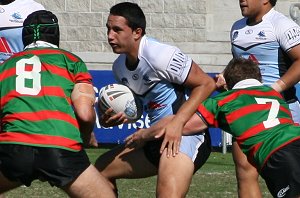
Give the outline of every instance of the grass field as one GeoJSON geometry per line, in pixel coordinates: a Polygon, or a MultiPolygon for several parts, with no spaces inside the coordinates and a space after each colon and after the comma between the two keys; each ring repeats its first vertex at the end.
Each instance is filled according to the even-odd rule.
{"type": "MultiPolygon", "coordinates": [[[[231,153],[223,154],[219,152],[213,152],[204,166],[194,175],[187,198],[233,198],[237,197],[235,174],[234,169],[234,165],[232,160],[231,153]]],[[[119,194],[119,198],[154,198],[155,194],[156,177],[143,179],[118,180],[119,194]]],[[[64,193],[55,187],[51,187],[48,183],[44,182],[34,181],[30,188],[24,187],[20,187],[5,194],[7,198],[50,198],[61,197],[59,198],[67,197],[64,193]]],[[[91,160],[94,162],[97,157],[108,149],[86,149],[91,160]]],[[[260,177],[260,181],[263,197],[271,197],[262,179],[260,177]]]]}

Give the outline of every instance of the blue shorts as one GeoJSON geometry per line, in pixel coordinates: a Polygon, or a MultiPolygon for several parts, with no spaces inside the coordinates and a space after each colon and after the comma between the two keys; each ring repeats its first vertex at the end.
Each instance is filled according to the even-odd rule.
{"type": "Polygon", "coordinates": [[[289,105],[290,112],[291,110],[292,117],[294,121],[295,122],[299,124],[300,124],[300,106],[299,101],[297,101],[295,102],[287,104],[289,105]]]}
{"type": "MultiPolygon", "coordinates": [[[[182,136],[182,138],[180,148],[180,152],[186,154],[194,163],[195,168],[194,171],[195,172],[205,163],[210,155],[211,151],[211,141],[210,136],[208,130],[204,133],[198,134],[199,135],[186,136],[182,136]]],[[[161,154],[160,153],[160,148],[162,141],[163,140],[158,140],[160,141],[153,141],[147,142],[145,146],[144,147],[144,151],[147,158],[150,162],[158,168],[161,154]]]]}

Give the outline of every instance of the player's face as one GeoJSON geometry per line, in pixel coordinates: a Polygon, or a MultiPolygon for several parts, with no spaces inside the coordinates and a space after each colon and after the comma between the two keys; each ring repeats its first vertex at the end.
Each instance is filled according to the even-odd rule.
{"type": "Polygon", "coordinates": [[[265,14],[263,8],[263,4],[264,4],[269,1],[265,0],[239,0],[239,1],[241,12],[244,17],[248,17],[250,20],[254,20],[257,22],[261,21],[262,16],[265,14]]]}
{"type": "Polygon", "coordinates": [[[121,53],[129,54],[134,49],[135,33],[127,24],[127,20],[123,17],[121,16],[109,15],[106,26],[107,26],[107,35],[108,41],[114,53],[120,54],[121,53]]]}

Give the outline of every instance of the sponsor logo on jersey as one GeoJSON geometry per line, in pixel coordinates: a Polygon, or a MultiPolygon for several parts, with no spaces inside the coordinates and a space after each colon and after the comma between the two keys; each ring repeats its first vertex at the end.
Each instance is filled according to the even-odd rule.
{"type": "Polygon", "coordinates": [[[128,79],[126,78],[122,78],[121,80],[122,84],[126,85],[127,87],[129,84],[128,79]]]}
{"type": "Polygon", "coordinates": [[[252,34],[253,32],[253,30],[251,29],[249,29],[245,31],[245,34],[252,34]]]}
{"type": "Polygon", "coordinates": [[[248,58],[249,59],[258,64],[259,64],[259,62],[255,55],[251,54],[250,54],[248,58]]]}
{"type": "Polygon", "coordinates": [[[21,19],[23,19],[21,15],[19,13],[15,12],[15,13],[11,15],[13,19],[10,19],[9,21],[17,23],[23,23],[23,20],[21,19]]]}
{"type": "Polygon", "coordinates": [[[12,52],[6,39],[4,38],[6,37],[0,37],[0,52],[9,53],[11,54],[12,52]]]}
{"type": "Polygon", "coordinates": [[[134,74],[133,76],[132,74],[132,79],[134,80],[138,80],[139,79],[139,75],[138,74],[134,74]]]}
{"type": "Polygon", "coordinates": [[[291,28],[285,32],[285,35],[287,39],[289,44],[293,44],[294,43],[300,39],[300,29],[298,26],[296,27],[291,28]]]}
{"type": "Polygon", "coordinates": [[[186,65],[187,59],[186,55],[178,51],[174,53],[172,59],[171,59],[167,68],[168,71],[178,76],[181,76],[186,65]]]}
{"type": "Polygon", "coordinates": [[[287,191],[290,189],[289,184],[287,187],[283,188],[277,193],[277,197],[280,198],[285,196],[287,191]]]}
{"type": "Polygon", "coordinates": [[[144,84],[146,85],[150,85],[152,82],[147,74],[143,76],[144,84]]]}
{"type": "Polygon", "coordinates": [[[260,31],[257,35],[259,36],[255,38],[258,40],[266,40],[267,39],[265,33],[263,29],[262,31],[260,31]]]}
{"type": "Polygon", "coordinates": [[[149,110],[153,110],[163,108],[167,105],[163,104],[161,104],[151,101],[147,104],[146,109],[149,110]]]}
{"type": "Polygon", "coordinates": [[[233,33],[232,40],[234,41],[238,36],[239,32],[238,31],[234,31],[233,33]]]}

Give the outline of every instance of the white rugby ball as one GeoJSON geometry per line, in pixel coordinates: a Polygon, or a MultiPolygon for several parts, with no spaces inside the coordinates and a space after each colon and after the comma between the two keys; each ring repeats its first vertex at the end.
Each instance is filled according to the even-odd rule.
{"type": "Polygon", "coordinates": [[[103,87],[101,89],[99,92],[98,102],[100,113],[104,113],[107,109],[112,108],[115,114],[120,112],[124,112],[124,113],[127,118],[129,122],[134,122],[138,120],[141,116],[143,112],[142,104],[141,102],[127,86],[120,84],[115,84],[117,83],[113,84],[110,84],[103,87]]]}

